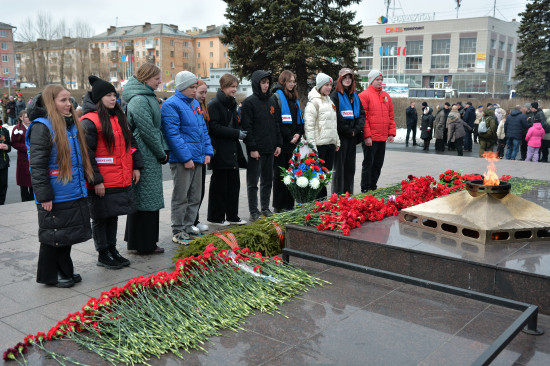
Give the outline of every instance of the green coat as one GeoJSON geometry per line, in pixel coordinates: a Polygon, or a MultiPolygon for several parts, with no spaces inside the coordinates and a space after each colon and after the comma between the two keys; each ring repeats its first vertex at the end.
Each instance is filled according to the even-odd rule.
{"type": "Polygon", "coordinates": [[[129,124],[137,143],[137,147],[143,156],[144,168],[141,172],[140,179],[134,190],[137,208],[140,211],[157,211],[164,207],[162,176],[162,166],[158,161],[164,159],[167,148],[160,128],[161,124],[161,112],[157,97],[152,89],[132,76],[123,89],[122,98],[127,102],[126,111],[129,124]]]}

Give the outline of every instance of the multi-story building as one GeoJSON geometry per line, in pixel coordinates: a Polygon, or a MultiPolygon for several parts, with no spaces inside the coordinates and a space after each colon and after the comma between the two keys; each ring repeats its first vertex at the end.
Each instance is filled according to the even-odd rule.
{"type": "Polygon", "coordinates": [[[210,68],[228,67],[229,63],[226,46],[220,42],[221,27],[208,26],[206,31],[195,29],[186,32],[180,31],[176,25],[156,24],[147,23],[138,26],[116,27],[112,26],[104,33],[92,37],[90,41],[91,58],[91,71],[101,77],[109,80],[116,85],[125,81],[145,62],[152,62],[161,69],[164,88],[170,88],[175,76],[179,71],[186,70],[193,72],[199,77],[208,77],[210,68]]]}
{"type": "Polygon", "coordinates": [[[41,39],[31,42],[16,42],[16,52],[17,80],[19,83],[24,82],[30,82],[40,86],[52,83],[63,84],[69,89],[86,88],[87,84],[87,77],[90,73],[89,60],[88,39],[64,37],[62,39],[50,40],[41,39]]]}
{"type": "Polygon", "coordinates": [[[371,69],[380,69],[386,77],[394,78],[401,83],[406,83],[412,88],[451,88],[457,90],[459,95],[508,95],[514,84],[513,78],[515,68],[518,63],[517,50],[519,23],[514,20],[506,21],[490,17],[454,19],[409,23],[363,26],[363,37],[372,37],[370,45],[365,50],[358,50],[359,73],[365,76],[371,69]]]}
{"type": "Polygon", "coordinates": [[[16,76],[14,44],[13,37],[13,30],[15,27],[5,23],[0,22],[0,87],[10,87],[15,85],[16,76]]]}
{"type": "Polygon", "coordinates": [[[228,47],[221,42],[222,32],[222,26],[210,25],[212,26],[207,26],[206,31],[194,35],[196,54],[196,75],[199,77],[209,77],[209,69],[225,69],[230,68],[230,65],[228,55],[228,47]]]}

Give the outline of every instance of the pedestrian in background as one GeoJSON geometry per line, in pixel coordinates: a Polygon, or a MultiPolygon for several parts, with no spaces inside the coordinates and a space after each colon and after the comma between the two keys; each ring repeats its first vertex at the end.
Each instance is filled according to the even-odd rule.
{"type": "Polygon", "coordinates": [[[363,147],[364,159],[362,168],[361,187],[361,191],[364,192],[377,189],[377,184],[385,158],[386,141],[393,143],[396,133],[396,129],[393,106],[390,95],[382,90],[383,74],[378,70],[372,70],[368,75],[368,88],[359,94],[360,99],[364,108],[366,114],[366,118],[364,130],[364,140],[363,147]]]}
{"type": "Polygon", "coordinates": [[[278,83],[273,86],[273,97],[280,109],[281,118],[278,122],[282,140],[281,154],[274,158],[273,173],[273,206],[276,213],[294,209],[294,198],[284,183],[281,173],[282,169],[286,170],[289,166],[289,161],[298,142],[304,133],[304,122],[296,86],[296,76],[289,70],[284,70],[279,76],[278,83]]]}
{"type": "Polygon", "coordinates": [[[544,137],[545,133],[540,120],[536,119],[535,120],[532,127],[527,131],[526,139],[528,146],[526,161],[538,162],[539,155],[539,151],[543,137],[544,137]]]}
{"type": "Polygon", "coordinates": [[[132,214],[128,215],[124,240],[128,242],[128,250],[137,250],[139,254],[157,254],[164,253],[164,248],[158,246],[159,236],[159,210],[164,207],[164,199],[161,164],[168,163],[167,146],[161,131],[161,113],[159,104],[154,92],[161,83],[161,70],[152,63],[144,63],[129,80],[126,84],[122,93],[122,97],[126,102],[126,113],[129,125],[137,144],[137,148],[142,154],[144,167],[141,172],[139,184],[134,187],[134,194],[137,212],[132,214]]]}
{"type": "MultiPolygon", "coordinates": [[[[417,128],[418,116],[417,111],[415,107],[415,103],[414,101],[410,103],[410,106],[406,110],[406,124],[407,130],[405,143],[408,148],[410,132],[412,132],[412,138],[413,146],[417,146],[416,136],[417,128]]],[[[423,104],[426,103],[427,102],[423,102],[423,104]]]]}
{"type": "Polygon", "coordinates": [[[5,201],[8,184],[8,171],[10,159],[8,154],[11,150],[11,144],[9,131],[4,127],[2,126],[2,122],[0,119],[0,205],[4,205],[5,201]]]}
{"type": "Polygon", "coordinates": [[[446,133],[445,134],[448,115],[450,112],[450,102],[445,102],[443,107],[439,108],[436,114],[434,122],[434,136],[436,140],[435,143],[435,148],[436,152],[445,152],[445,146],[447,141],[444,140],[446,133]]]}
{"type": "Polygon", "coordinates": [[[449,141],[453,142],[456,148],[457,152],[457,156],[463,156],[463,145],[464,137],[467,131],[471,131],[472,128],[464,121],[460,117],[457,113],[450,113],[448,117],[449,123],[449,141]]]}
{"type": "Polygon", "coordinates": [[[472,132],[474,128],[475,124],[476,116],[476,112],[471,102],[467,101],[463,113],[462,120],[471,128],[465,129],[464,144],[464,150],[462,151],[468,152],[472,152],[472,132]]]}
{"type": "Polygon", "coordinates": [[[432,109],[427,105],[423,110],[421,126],[421,138],[423,141],[423,151],[429,151],[429,147],[432,136],[433,125],[434,117],[432,113],[432,109]]]}
{"type": "Polygon", "coordinates": [[[504,157],[504,152],[506,145],[505,125],[506,123],[506,112],[507,111],[503,110],[498,113],[501,115],[501,120],[498,125],[497,130],[497,155],[500,160],[504,157]]]}
{"type": "Polygon", "coordinates": [[[97,265],[110,269],[118,269],[130,265],[130,261],[122,256],[118,251],[116,245],[117,240],[118,216],[136,213],[132,184],[138,184],[143,163],[141,154],[136,148],[136,143],[131,132],[125,115],[117,101],[115,88],[112,84],[93,75],[88,77],[92,90],[84,95],[82,125],[86,133],[86,140],[90,162],[94,172],[93,180],[87,182],[90,212],[92,220],[92,231],[95,248],[98,253],[97,265]]]}
{"type": "Polygon", "coordinates": [[[15,109],[16,117],[18,118],[20,117],[20,113],[26,109],[26,104],[23,98],[22,94],[18,93],[20,94],[17,94],[17,98],[15,104],[15,109]]]}
{"type": "Polygon", "coordinates": [[[26,145],[25,141],[27,130],[30,124],[27,112],[23,109],[19,115],[19,121],[12,131],[11,141],[12,145],[17,151],[16,182],[19,187],[20,185],[20,193],[22,202],[34,200],[34,197],[31,179],[26,145]]]}
{"type": "Polygon", "coordinates": [[[82,280],[81,276],[75,272],[71,256],[72,245],[89,240],[92,236],[87,198],[86,179],[93,180],[93,172],[90,162],[83,128],[77,122],[70,98],[70,91],[61,85],[47,85],[41,94],[35,97],[27,109],[31,121],[26,136],[26,142],[31,174],[31,179],[37,206],[39,227],[38,236],[40,244],[37,273],[37,282],[64,288],[71,287],[82,280]]]}
{"type": "Polygon", "coordinates": [[[528,129],[526,117],[521,111],[521,106],[517,105],[511,112],[509,116],[507,117],[505,126],[504,127],[504,131],[507,143],[506,158],[508,160],[516,160],[517,155],[519,151],[523,137],[528,129]]]}
{"type": "Polygon", "coordinates": [[[475,112],[475,116],[476,118],[474,122],[473,135],[473,141],[476,145],[477,144],[479,143],[478,138],[478,130],[479,124],[484,115],[484,113],[483,109],[484,109],[483,105],[479,105],[475,112]]]}
{"type": "Polygon", "coordinates": [[[484,116],[478,127],[479,139],[479,146],[480,144],[479,154],[480,158],[486,152],[493,151],[497,138],[497,122],[495,116],[494,108],[490,107],[484,112],[484,116]]]}
{"type": "Polygon", "coordinates": [[[16,124],[16,103],[13,96],[9,96],[8,102],[7,102],[6,106],[6,110],[8,117],[8,126],[12,126],[16,124]]]}
{"type": "Polygon", "coordinates": [[[356,84],[353,75],[353,71],[347,67],[340,70],[335,89],[331,94],[331,98],[336,108],[337,116],[337,127],[340,144],[340,149],[335,153],[334,173],[332,176],[332,193],[342,194],[349,193],[351,196],[354,192],[354,180],[356,164],[356,147],[357,143],[361,143],[363,139],[363,131],[365,120],[365,113],[356,91],[356,84]]]}

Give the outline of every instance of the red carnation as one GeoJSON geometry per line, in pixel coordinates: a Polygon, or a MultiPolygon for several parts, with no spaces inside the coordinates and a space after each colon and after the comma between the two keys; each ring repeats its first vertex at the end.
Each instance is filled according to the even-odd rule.
{"type": "Polygon", "coordinates": [[[450,181],[451,180],[451,176],[449,175],[445,175],[445,179],[446,181],[450,181]]]}
{"type": "Polygon", "coordinates": [[[303,174],[304,173],[300,170],[299,169],[296,173],[296,176],[302,176],[303,174]]]}
{"type": "Polygon", "coordinates": [[[304,218],[305,221],[307,221],[311,220],[311,214],[307,214],[304,218]]]}

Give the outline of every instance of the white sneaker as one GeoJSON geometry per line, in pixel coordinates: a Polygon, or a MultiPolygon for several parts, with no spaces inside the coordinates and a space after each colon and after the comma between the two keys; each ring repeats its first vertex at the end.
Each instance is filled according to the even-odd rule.
{"type": "Polygon", "coordinates": [[[209,221],[208,222],[213,225],[222,226],[228,226],[231,224],[227,221],[225,220],[221,222],[209,221]]]}
{"type": "Polygon", "coordinates": [[[189,231],[187,233],[190,235],[200,235],[201,231],[199,228],[193,225],[189,228],[189,231]]]}
{"type": "Polygon", "coordinates": [[[230,221],[227,223],[231,224],[238,225],[243,225],[247,224],[247,221],[242,219],[239,219],[239,221],[230,221]]]}
{"type": "Polygon", "coordinates": [[[204,232],[209,230],[209,226],[205,224],[203,224],[199,222],[196,226],[201,232],[204,232]]]}

